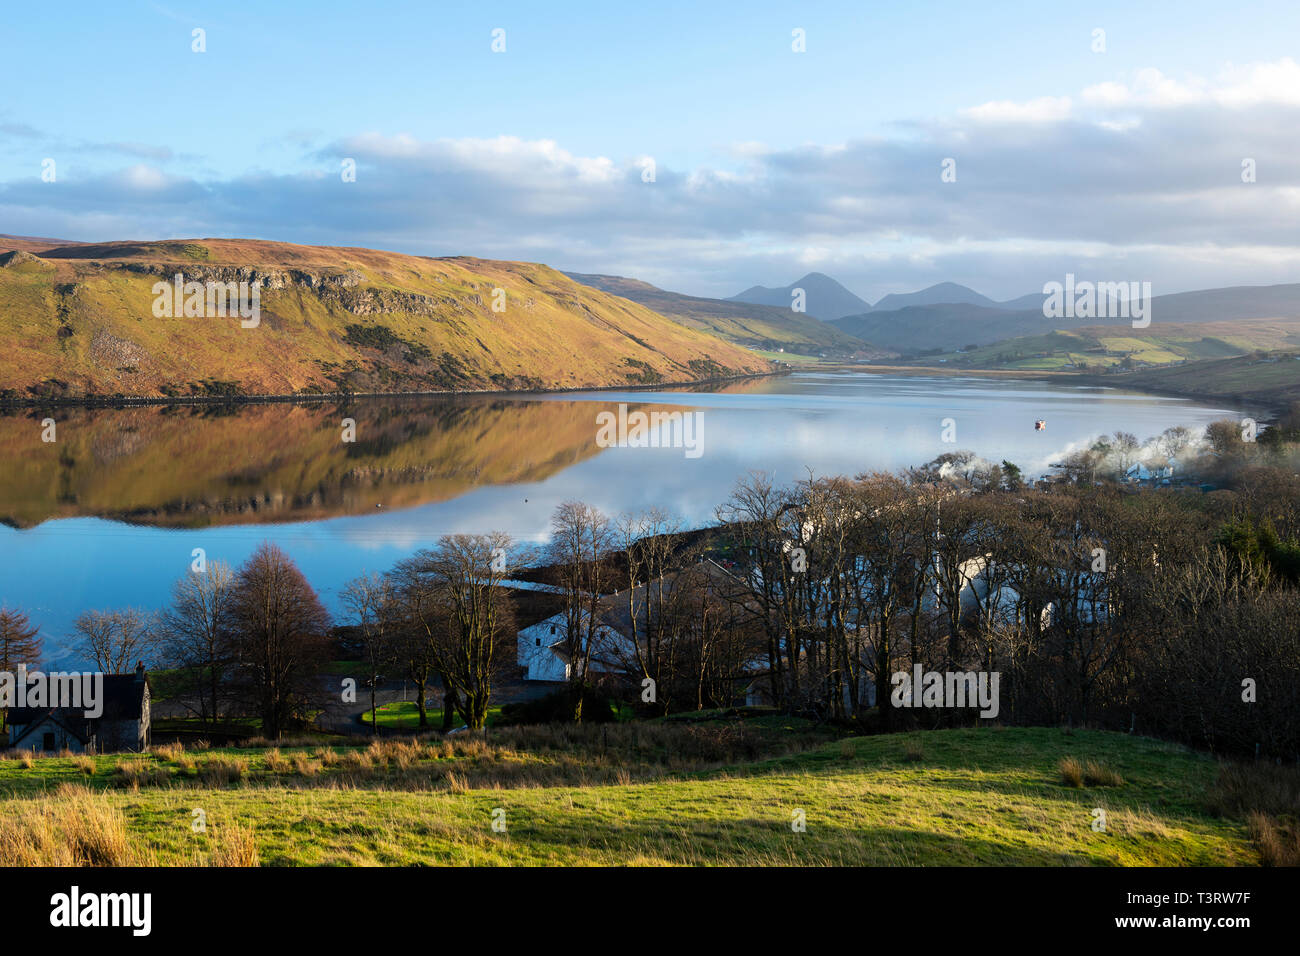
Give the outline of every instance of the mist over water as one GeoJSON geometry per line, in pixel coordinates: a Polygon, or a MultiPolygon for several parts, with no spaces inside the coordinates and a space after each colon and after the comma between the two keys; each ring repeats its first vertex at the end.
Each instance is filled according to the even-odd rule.
{"type": "Polygon", "coordinates": [[[808,372],[711,389],[359,402],[350,405],[246,406],[224,411],[160,408],[61,412],[57,445],[40,444],[38,415],[0,417],[0,450],[15,464],[0,474],[0,598],[27,611],[45,636],[47,657],[64,667],[85,663],[64,652],[73,619],[85,609],[133,606],[156,610],[167,602],[172,583],[187,571],[194,547],[237,567],[262,540],[273,540],[293,557],[333,612],[342,585],[365,570],[382,571],[443,534],[503,530],[526,542],[544,540],[553,508],[565,499],[583,499],[610,514],[659,505],[691,524],[708,523],[740,477],[759,469],[786,483],[815,475],[891,471],[923,463],[945,452],[966,449],[996,463],[1006,458],[1032,477],[1096,436],[1125,430],[1143,441],[1176,424],[1197,431],[1212,421],[1251,412],[1119,390],[1002,379],[808,372]],[[633,411],[699,411],[701,455],[689,458],[682,448],[599,447],[596,416],[622,403],[633,411]],[[348,416],[357,422],[356,443],[343,443],[339,423],[348,416]],[[956,442],[941,441],[943,419],[955,421],[956,442]]]}

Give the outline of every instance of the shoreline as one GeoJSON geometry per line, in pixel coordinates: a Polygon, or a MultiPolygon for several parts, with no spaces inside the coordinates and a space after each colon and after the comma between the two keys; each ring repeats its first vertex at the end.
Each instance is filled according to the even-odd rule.
{"type": "Polygon", "coordinates": [[[347,402],[357,399],[449,398],[466,397],[518,397],[612,391],[659,391],[667,389],[730,383],[790,374],[794,370],[787,367],[768,372],[686,381],[521,390],[439,390],[396,392],[352,392],[275,394],[265,395],[125,396],[121,395],[71,398],[33,398],[0,400],[0,411],[51,407],[96,408],[209,405],[295,404],[321,402],[347,402]]]}
{"type": "Polygon", "coordinates": [[[1271,423],[1286,412],[1285,404],[1276,399],[1245,394],[1225,394],[1196,390],[1157,387],[1113,380],[1119,376],[1104,376],[1072,371],[955,368],[944,366],[888,366],[884,365],[858,366],[835,364],[834,370],[855,370],[887,375],[913,374],[952,378],[965,376],[1033,381],[1049,381],[1126,390],[1151,395],[1186,399],[1208,404],[1244,407],[1254,406],[1269,417],[1260,423],[1271,423]]]}

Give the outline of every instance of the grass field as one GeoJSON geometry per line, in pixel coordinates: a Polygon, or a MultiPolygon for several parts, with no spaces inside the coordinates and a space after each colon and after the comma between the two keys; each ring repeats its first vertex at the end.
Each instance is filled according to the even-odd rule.
{"type": "Polygon", "coordinates": [[[844,738],[779,717],[735,725],[713,724],[510,729],[483,738],[375,743],[368,747],[290,747],[188,752],[174,748],[147,756],[0,761],[0,851],[21,841],[23,820],[62,799],[98,800],[144,858],[167,864],[189,864],[218,852],[216,833],[235,834],[236,860],[251,853],[261,865],[370,864],[523,864],[1246,865],[1260,862],[1243,818],[1214,815],[1206,801],[1220,770],[1214,760],[1171,744],[1104,732],[989,728],[844,738]],[[1103,767],[1114,785],[1071,787],[1060,768],[1066,758],[1103,767]],[[211,832],[197,835],[191,825],[195,809],[202,810],[211,832]],[[56,787],[82,784],[91,791],[53,796],[56,787]],[[1097,808],[1106,812],[1105,831],[1094,830],[1097,808]],[[800,811],[807,829],[795,829],[800,811]]]}

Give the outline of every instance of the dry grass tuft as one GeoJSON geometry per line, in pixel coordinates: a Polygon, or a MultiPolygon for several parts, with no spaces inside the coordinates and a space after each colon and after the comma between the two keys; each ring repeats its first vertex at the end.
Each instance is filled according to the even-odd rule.
{"type": "Polygon", "coordinates": [[[1114,787],[1122,786],[1124,782],[1122,776],[1101,763],[1089,760],[1084,767],[1084,782],[1087,786],[1114,787]]]}
{"type": "Polygon", "coordinates": [[[117,786],[137,790],[142,786],[158,786],[170,781],[170,771],[165,767],[150,763],[141,759],[118,760],[114,768],[113,784],[117,786]]]}
{"type": "Polygon", "coordinates": [[[277,774],[284,774],[290,772],[292,767],[290,760],[286,759],[278,748],[271,748],[266,751],[263,758],[265,767],[269,772],[277,774]]]}
{"type": "Polygon", "coordinates": [[[208,865],[214,867],[253,867],[259,865],[259,855],[253,828],[227,822],[215,830],[216,845],[207,860],[208,865]]]}
{"type": "Polygon", "coordinates": [[[1207,804],[1211,812],[1224,816],[1245,817],[1248,833],[1260,856],[1261,863],[1268,866],[1300,866],[1300,767],[1263,764],[1239,764],[1225,763],[1220,766],[1219,774],[1208,795],[1207,804]]]}
{"type": "Polygon", "coordinates": [[[78,784],[64,784],[52,795],[16,804],[13,811],[0,818],[0,866],[153,866],[154,857],[128,836],[125,815],[110,804],[106,796],[78,784]]]}
{"type": "Polygon", "coordinates": [[[321,764],[312,761],[304,751],[296,751],[292,756],[292,762],[294,770],[297,774],[306,777],[314,777],[321,769],[321,764]]]}
{"type": "Polygon", "coordinates": [[[1282,866],[1291,867],[1300,866],[1300,826],[1292,819],[1276,818],[1258,811],[1251,811],[1247,818],[1247,830],[1260,855],[1261,863],[1266,866],[1282,866]]]}
{"type": "Polygon", "coordinates": [[[157,759],[169,762],[175,762],[178,757],[184,752],[184,745],[178,742],[175,742],[153,747],[151,751],[157,759]]]}
{"type": "Polygon", "coordinates": [[[1065,786],[1074,788],[1095,787],[1115,787],[1122,786],[1124,782],[1122,776],[1105,765],[1096,761],[1090,760],[1084,763],[1073,757],[1067,757],[1060,760],[1058,767],[1062,782],[1065,786]]]}
{"type": "Polygon", "coordinates": [[[1072,757],[1061,758],[1058,764],[1058,769],[1063,784],[1068,787],[1079,788],[1084,787],[1084,768],[1078,760],[1072,757]]]}
{"type": "Polygon", "coordinates": [[[244,776],[248,768],[248,763],[245,758],[233,757],[213,757],[198,766],[198,777],[205,786],[225,786],[239,782],[244,776]]]}

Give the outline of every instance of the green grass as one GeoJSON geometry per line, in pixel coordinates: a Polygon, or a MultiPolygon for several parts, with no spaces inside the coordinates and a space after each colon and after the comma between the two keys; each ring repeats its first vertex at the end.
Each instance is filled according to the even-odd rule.
{"type": "MultiPolygon", "coordinates": [[[[414,731],[418,730],[418,707],[414,701],[397,701],[379,706],[376,711],[376,723],[380,728],[391,730],[414,731]]],[[[441,727],[441,708],[427,706],[426,711],[429,723],[428,729],[437,729],[441,727]]],[[[492,727],[501,717],[501,705],[489,706],[486,720],[487,726],[492,727]]],[[[372,721],[368,707],[361,719],[368,727],[372,721]]],[[[456,726],[461,726],[464,722],[457,716],[455,720],[456,726]]]]}
{"type": "Polygon", "coordinates": [[[818,356],[806,355],[790,352],[782,352],[754,349],[754,353],[766,359],[784,362],[791,364],[818,364],[825,361],[818,356]]]}
{"type": "MultiPolygon", "coordinates": [[[[455,784],[456,769],[487,771],[484,751],[419,761],[407,772],[430,777],[430,786],[385,789],[388,770],[349,786],[345,777],[320,773],[310,785],[258,770],[264,751],[225,751],[194,755],[199,761],[233,756],[248,759],[252,772],[234,786],[213,789],[188,778],[160,787],[106,791],[126,814],[130,830],[167,864],[192,856],[191,809],[200,806],[212,821],[253,827],[262,864],[535,864],[562,865],[650,864],[1059,865],[1252,865],[1258,862],[1242,821],[1211,815],[1203,801],[1218,771],[1214,760],[1171,744],[1105,732],[978,728],[834,740],[789,756],[635,782],[466,788],[455,784]],[[1095,762],[1120,776],[1120,786],[1072,788],[1064,784],[1058,767],[1063,758],[1095,762]],[[1106,832],[1093,831],[1094,807],[1107,813],[1106,832]],[[806,832],[794,832],[790,824],[797,809],[806,816],[806,832]],[[504,809],[506,832],[493,832],[492,813],[504,809]]],[[[0,763],[0,815],[15,801],[81,777],[71,759],[50,758],[27,770],[13,760],[0,763]]],[[[108,786],[117,757],[99,757],[89,786],[108,786]]],[[[555,760],[543,752],[527,760],[555,760]]]]}

